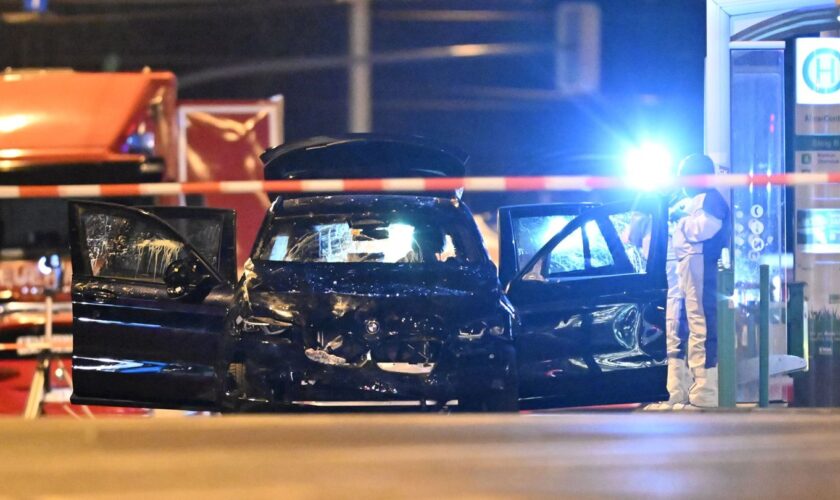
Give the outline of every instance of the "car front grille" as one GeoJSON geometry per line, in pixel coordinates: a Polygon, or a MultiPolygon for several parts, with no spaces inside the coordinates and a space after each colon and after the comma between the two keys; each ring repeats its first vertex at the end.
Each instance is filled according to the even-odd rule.
{"type": "Polygon", "coordinates": [[[347,365],[360,366],[367,360],[377,363],[435,364],[439,358],[447,333],[438,321],[423,319],[418,321],[411,318],[390,318],[380,319],[366,317],[349,322],[345,319],[327,324],[313,325],[309,335],[305,335],[305,345],[307,349],[343,358],[347,365]],[[376,322],[375,327],[371,326],[372,320],[376,322]]]}

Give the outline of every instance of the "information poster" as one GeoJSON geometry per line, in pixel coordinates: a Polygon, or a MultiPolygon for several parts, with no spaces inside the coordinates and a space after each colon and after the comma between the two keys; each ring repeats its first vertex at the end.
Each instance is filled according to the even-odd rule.
{"type": "Polygon", "coordinates": [[[801,38],[796,41],[797,67],[796,78],[796,94],[795,154],[796,170],[802,172],[840,171],[840,38],[801,38]]]}

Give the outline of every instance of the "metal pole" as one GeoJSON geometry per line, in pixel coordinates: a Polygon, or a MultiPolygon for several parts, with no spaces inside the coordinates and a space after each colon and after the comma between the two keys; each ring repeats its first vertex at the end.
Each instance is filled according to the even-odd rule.
{"type": "Polygon", "coordinates": [[[734,272],[730,269],[719,269],[717,287],[718,293],[718,363],[719,407],[726,408],[735,408],[737,401],[735,318],[731,298],[734,292],[734,272]]]}
{"type": "Polygon", "coordinates": [[[372,105],[371,101],[372,91],[372,68],[370,60],[371,44],[371,9],[370,0],[350,0],[349,31],[349,49],[351,59],[348,77],[349,82],[348,97],[349,112],[348,123],[348,129],[352,132],[370,132],[372,128],[372,105]]]}
{"type": "Polygon", "coordinates": [[[769,308],[770,296],[769,273],[769,265],[760,265],[760,281],[759,344],[759,406],[765,408],[769,406],[769,318],[770,313],[769,308]]]}

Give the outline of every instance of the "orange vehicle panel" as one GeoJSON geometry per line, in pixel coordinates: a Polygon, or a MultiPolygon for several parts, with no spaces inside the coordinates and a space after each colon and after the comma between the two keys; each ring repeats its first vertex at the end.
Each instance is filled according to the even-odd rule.
{"type": "MultiPolygon", "coordinates": [[[[79,73],[71,71],[10,71],[0,75],[0,160],[22,160],[28,163],[63,163],[135,161],[143,156],[127,154],[120,149],[133,123],[145,118],[150,103],[157,103],[162,107],[161,116],[173,116],[175,101],[175,76],[167,72],[110,73],[79,73]]],[[[175,130],[163,130],[157,150],[173,167],[176,160],[174,150],[175,130]]]]}

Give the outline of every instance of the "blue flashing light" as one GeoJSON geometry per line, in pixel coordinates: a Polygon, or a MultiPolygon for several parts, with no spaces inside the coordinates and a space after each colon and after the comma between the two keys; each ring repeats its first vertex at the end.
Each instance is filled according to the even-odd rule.
{"type": "Polygon", "coordinates": [[[645,142],[628,150],[625,154],[624,160],[625,166],[625,173],[629,186],[635,189],[647,191],[653,191],[668,186],[673,180],[673,158],[669,150],[661,144],[652,142],[645,142]]]}
{"type": "Polygon", "coordinates": [[[48,5],[48,0],[23,0],[23,10],[29,12],[35,12],[42,13],[47,11],[48,5]]]}

